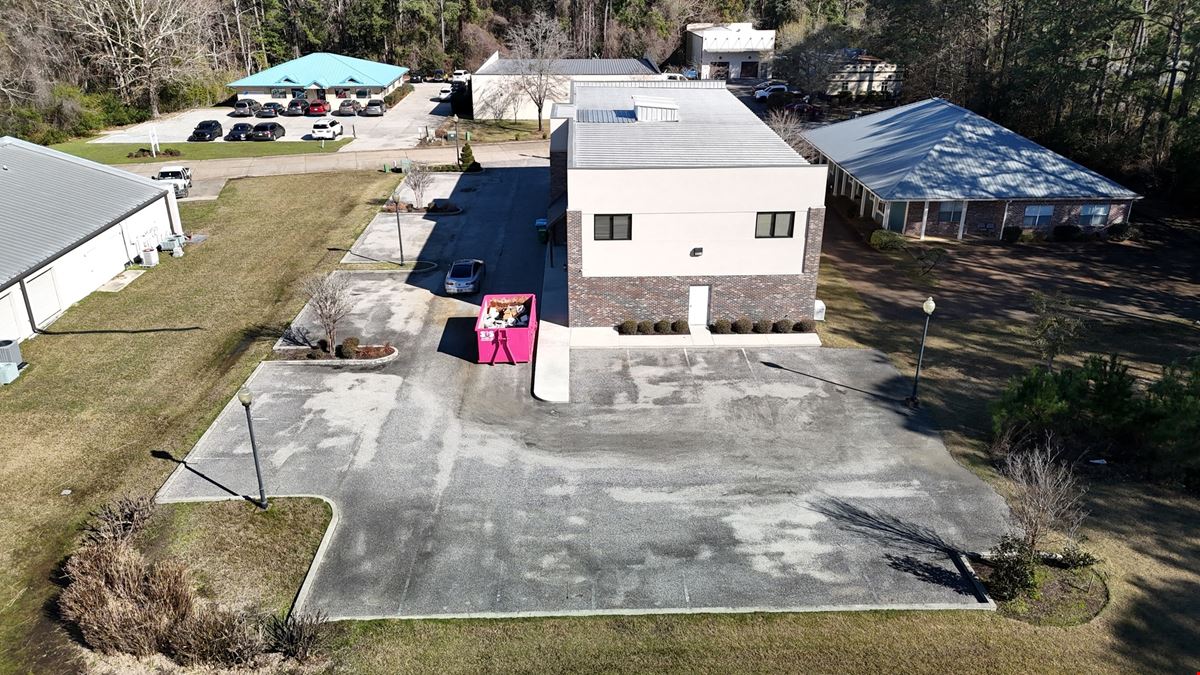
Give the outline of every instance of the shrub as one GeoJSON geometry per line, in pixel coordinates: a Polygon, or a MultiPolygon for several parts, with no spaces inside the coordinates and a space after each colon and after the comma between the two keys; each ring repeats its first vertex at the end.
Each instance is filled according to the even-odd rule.
{"type": "Polygon", "coordinates": [[[732,327],[734,333],[743,334],[749,334],[753,328],[752,322],[746,318],[739,318],[733,322],[732,327]]]}
{"type": "Polygon", "coordinates": [[[106,543],[84,546],[69,559],[64,570],[68,584],[59,597],[58,607],[62,617],[77,626],[84,640],[91,648],[102,653],[124,653],[142,656],[161,651],[178,624],[193,612],[195,596],[185,569],[176,563],[166,562],[149,565],[143,556],[126,541],[111,541],[106,543]]]}
{"type": "Polygon", "coordinates": [[[773,322],[767,319],[760,319],[755,322],[753,326],[753,331],[756,333],[763,334],[770,333],[773,329],[773,322]]]}
{"type": "Polygon", "coordinates": [[[269,617],[264,623],[263,627],[269,651],[281,654],[300,663],[304,663],[321,652],[324,648],[328,638],[328,624],[324,615],[319,613],[315,615],[297,616],[293,614],[269,617]]]}
{"type": "Polygon", "coordinates": [[[125,541],[143,529],[153,513],[153,499],[149,496],[123,496],[91,513],[91,518],[85,529],[83,540],[85,545],[100,544],[119,541],[125,541]]]}
{"type": "Polygon", "coordinates": [[[337,355],[339,358],[350,359],[356,358],[359,346],[359,339],[355,337],[348,337],[343,340],[341,345],[337,349],[337,355]]]}
{"type": "Polygon", "coordinates": [[[462,147],[459,159],[459,164],[463,171],[471,170],[471,167],[476,167],[478,165],[474,158],[470,142],[466,142],[462,147]]]}
{"type": "Polygon", "coordinates": [[[1001,538],[1000,542],[989,558],[988,563],[992,570],[987,582],[988,589],[995,598],[1002,600],[1012,600],[1036,589],[1036,561],[1033,551],[1029,550],[1019,537],[1007,535],[1001,538]]]}
{"type": "Polygon", "coordinates": [[[264,651],[265,645],[257,622],[249,614],[211,606],[202,611],[194,613],[178,625],[169,638],[169,651],[171,656],[183,666],[208,665],[230,668],[253,664],[264,651]]]}
{"type": "Polygon", "coordinates": [[[1080,239],[1083,232],[1081,228],[1075,225],[1055,225],[1052,231],[1052,237],[1054,241],[1075,241],[1080,239]]]}
{"type": "Polygon", "coordinates": [[[800,333],[811,333],[816,332],[816,324],[815,320],[809,319],[805,319],[796,322],[793,326],[793,331],[800,333]]]}
{"type": "Polygon", "coordinates": [[[726,319],[719,319],[713,323],[710,329],[713,334],[729,334],[732,330],[732,325],[730,321],[726,319]]]}
{"type": "Polygon", "coordinates": [[[390,93],[384,98],[385,104],[389,107],[393,106],[415,90],[414,86],[411,84],[406,82],[399,88],[390,93]]]}
{"type": "Polygon", "coordinates": [[[654,323],[653,329],[655,334],[670,334],[672,326],[670,321],[663,319],[665,320],[660,320],[654,323]]]}
{"type": "Polygon", "coordinates": [[[637,323],[637,331],[639,334],[648,335],[654,333],[654,323],[648,320],[644,320],[637,323]]]}
{"type": "Polygon", "coordinates": [[[672,332],[675,334],[690,334],[690,329],[687,320],[677,319],[671,325],[672,332]]]}
{"type": "Polygon", "coordinates": [[[1145,407],[1146,427],[1150,430],[1149,437],[1156,459],[1181,468],[1184,472],[1193,473],[1200,468],[1200,356],[1194,356],[1181,362],[1165,367],[1161,379],[1149,386],[1145,407]]]}
{"type": "Polygon", "coordinates": [[[1012,244],[1017,242],[1021,239],[1023,232],[1022,228],[1018,226],[1005,226],[1002,231],[1002,241],[1012,244]]]}
{"type": "Polygon", "coordinates": [[[1135,227],[1128,223],[1123,222],[1114,224],[1104,230],[1104,237],[1111,241],[1120,242],[1137,238],[1140,233],[1135,227]]]}
{"type": "Polygon", "coordinates": [[[622,335],[633,335],[637,333],[638,329],[638,325],[636,321],[628,319],[619,323],[616,328],[618,333],[622,335]]]}
{"type": "Polygon", "coordinates": [[[782,319],[774,323],[774,332],[779,333],[792,333],[794,322],[788,319],[782,319]]]}
{"type": "Polygon", "coordinates": [[[1099,558],[1082,548],[1078,542],[1074,541],[1070,541],[1064,548],[1060,555],[1060,563],[1068,569],[1075,569],[1092,566],[1099,562],[1099,558]]]}
{"type": "Polygon", "coordinates": [[[1043,232],[1034,230],[1029,231],[1022,231],[1018,240],[1022,243],[1041,243],[1045,241],[1045,236],[1043,232]]]}
{"type": "Polygon", "coordinates": [[[888,230],[878,229],[872,232],[870,236],[870,245],[874,248],[881,251],[902,250],[905,246],[905,241],[903,235],[888,230]]]}

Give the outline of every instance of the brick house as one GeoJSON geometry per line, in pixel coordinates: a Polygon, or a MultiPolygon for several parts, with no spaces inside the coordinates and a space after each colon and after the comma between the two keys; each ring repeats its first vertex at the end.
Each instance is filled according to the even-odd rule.
{"type": "Polygon", "coordinates": [[[829,189],[832,195],[848,197],[859,205],[859,216],[873,218],[883,228],[921,238],[928,236],[999,238],[1006,226],[1048,232],[1058,225],[1074,225],[1092,231],[1129,220],[1133,202],[1141,197],[1120,185],[973,112],[936,98],[807,131],[802,134],[812,150],[809,155],[814,162],[829,165],[829,189]]]}
{"type": "Polygon", "coordinates": [[[570,104],[556,105],[551,124],[551,218],[567,245],[569,320],[570,326],[612,326],[624,320],[683,319],[702,326],[718,319],[812,319],[824,215],[825,166],[811,164],[787,145],[718,81],[664,81],[660,82],[574,82],[570,104]]]}

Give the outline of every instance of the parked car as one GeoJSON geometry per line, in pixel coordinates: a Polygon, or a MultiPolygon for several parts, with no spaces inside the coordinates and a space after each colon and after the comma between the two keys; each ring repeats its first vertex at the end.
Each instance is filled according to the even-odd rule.
{"type": "Polygon", "coordinates": [[[763,101],[768,108],[779,108],[794,102],[794,93],[786,90],[773,90],[763,101]]]}
{"type": "Polygon", "coordinates": [[[772,93],[779,92],[787,92],[789,88],[787,84],[774,83],[772,84],[766,84],[754,90],[754,99],[757,101],[765,101],[772,93]]]}
{"type": "Polygon", "coordinates": [[[349,116],[356,115],[360,112],[362,106],[357,100],[351,99],[347,99],[342,101],[337,109],[331,113],[335,115],[349,116]]]}
{"type": "Polygon", "coordinates": [[[254,115],[259,118],[274,118],[284,113],[286,109],[283,105],[274,101],[264,103],[259,111],[254,115]]]}
{"type": "Polygon", "coordinates": [[[470,71],[458,69],[460,70],[454,70],[451,77],[451,82],[468,82],[470,78],[470,71]]]}
{"type": "Polygon", "coordinates": [[[474,259],[461,259],[454,262],[447,273],[445,279],[444,286],[446,294],[473,293],[478,292],[481,288],[486,264],[482,260],[474,259]]]}
{"type": "Polygon", "coordinates": [[[234,105],[231,114],[234,117],[250,117],[255,115],[263,106],[257,101],[252,99],[238,100],[234,105]]]}
{"type": "Polygon", "coordinates": [[[436,69],[427,79],[427,81],[434,82],[445,82],[446,78],[445,75],[445,71],[441,69],[436,69]]]}
{"type": "Polygon", "coordinates": [[[248,123],[238,123],[233,125],[224,139],[228,141],[242,141],[251,140],[251,136],[255,125],[248,123]]]}
{"type": "Polygon", "coordinates": [[[420,83],[424,81],[424,76],[421,72],[417,71],[409,72],[409,83],[420,83]]]}
{"type": "Polygon", "coordinates": [[[207,120],[200,122],[189,137],[188,141],[204,142],[205,141],[213,141],[222,137],[223,133],[222,125],[217,120],[207,120]]]}
{"type": "Polygon", "coordinates": [[[176,197],[179,198],[186,197],[192,184],[192,174],[190,168],[179,165],[165,165],[157,173],[152,176],[152,180],[166,182],[172,184],[176,197]]]}
{"type": "Polygon", "coordinates": [[[274,141],[285,135],[285,130],[283,126],[276,122],[262,122],[255,125],[251,137],[255,141],[274,141]]]}
{"type": "Polygon", "coordinates": [[[331,106],[329,102],[324,100],[316,100],[311,102],[305,114],[315,116],[328,114],[331,110],[331,106]]]}
{"type": "Polygon", "coordinates": [[[326,139],[327,140],[334,140],[343,134],[343,128],[340,122],[335,119],[330,119],[326,120],[321,120],[315,123],[312,129],[311,135],[313,139],[318,140],[326,139]]]}
{"type": "Polygon", "coordinates": [[[283,114],[289,116],[301,116],[307,114],[310,104],[306,99],[293,99],[288,104],[287,108],[283,114]]]}
{"type": "Polygon", "coordinates": [[[824,111],[821,107],[805,101],[800,101],[786,104],[784,110],[792,113],[803,119],[810,121],[818,121],[824,118],[824,111]]]}
{"type": "Polygon", "coordinates": [[[386,112],[387,107],[384,101],[380,99],[371,99],[362,108],[359,114],[363,116],[381,116],[386,112]]]}
{"type": "Polygon", "coordinates": [[[664,76],[667,81],[683,81],[687,79],[683,74],[679,73],[665,73],[664,76]]]}
{"type": "Polygon", "coordinates": [[[439,101],[449,101],[453,95],[454,91],[453,87],[449,86],[445,86],[440,89],[439,92],[435,98],[439,101]]]}

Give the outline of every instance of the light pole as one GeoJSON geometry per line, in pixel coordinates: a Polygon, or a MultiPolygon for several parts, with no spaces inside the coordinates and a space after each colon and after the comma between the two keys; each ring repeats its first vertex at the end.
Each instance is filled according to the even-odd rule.
{"type": "Polygon", "coordinates": [[[396,225],[398,241],[400,257],[400,264],[402,267],[405,263],[402,235],[400,212],[398,194],[394,199],[395,214],[396,220],[396,225]]]}
{"type": "Polygon", "coordinates": [[[239,389],[237,396],[239,401],[243,406],[245,411],[259,491],[259,499],[255,504],[260,508],[264,510],[268,509],[268,503],[266,499],[253,425],[251,413],[251,405],[253,398],[252,393],[245,386],[239,389]]]}
{"type": "Polygon", "coordinates": [[[931,296],[923,303],[922,308],[926,317],[915,374],[912,392],[910,397],[904,402],[911,408],[919,408],[918,390],[920,374],[923,361],[923,357],[930,319],[936,308],[936,304],[931,296]]]}
{"type": "Polygon", "coordinates": [[[452,119],[454,123],[455,127],[456,160],[456,164],[462,171],[461,157],[459,149],[459,134],[458,125],[459,119],[456,114],[452,114],[452,119]]]}

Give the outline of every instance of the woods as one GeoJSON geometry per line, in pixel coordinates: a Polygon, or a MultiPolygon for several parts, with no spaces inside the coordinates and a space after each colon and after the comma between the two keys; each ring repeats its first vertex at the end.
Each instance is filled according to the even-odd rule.
{"type": "Polygon", "coordinates": [[[654,61],[682,66],[683,29],[692,21],[748,20],[779,31],[777,73],[788,73],[798,87],[814,88],[827,72],[825,55],[840,47],[859,46],[904,66],[904,101],[941,95],[1146,192],[1177,197],[1200,186],[1186,169],[1200,161],[1200,126],[1196,113],[1199,86],[1193,76],[1200,53],[1200,0],[930,0],[755,0],[746,4],[722,0],[404,0],[57,0],[48,3],[15,0],[0,19],[0,131],[48,143],[187,106],[212,104],[227,97],[224,82],[308,52],[329,51],[425,69],[476,68],[491,52],[520,40],[541,13],[562,25],[568,39],[554,50],[569,56],[622,57],[647,55],[654,61]]]}

